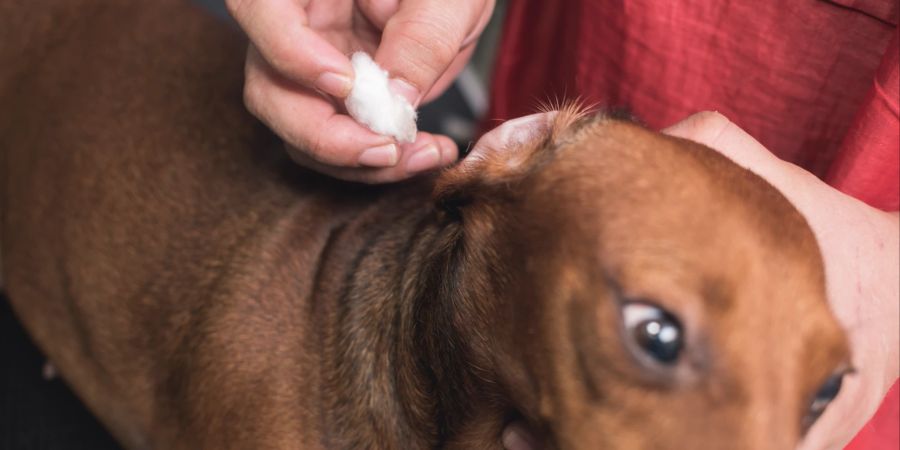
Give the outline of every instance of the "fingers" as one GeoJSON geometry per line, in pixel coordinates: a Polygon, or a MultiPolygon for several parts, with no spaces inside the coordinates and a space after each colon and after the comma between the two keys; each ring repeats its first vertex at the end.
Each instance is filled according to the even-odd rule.
{"type": "Polygon", "coordinates": [[[386,168],[350,168],[333,166],[324,164],[309,157],[306,153],[292,149],[288,149],[292,157],[298,164],[339,179],[364,183],[383,183],[400,181],[454,163],[458,157],[458,151],[456,145],[447,137],[421,132],[417,136],[416,142],[403,148],[401,159],[395,166],[386,168]]]}
{"type": "Polygon", "coordinates": [[[459,74],[465,67],[472,55],[475,49],[475,45],[470,45],[459,54],[446,71],[434,84],[422,99],[422,103],[426,103],[440,96],[455,80],[459,74]]]}
{"type": "MultiPolygon", "coordinates": [[[[436,0],[406,0],[399,3],[397,10],[385,23],[381,42],[374,59],[397,80],[392,87],[415,105],[419,104],[438,79],[445,74],[464,48],[483,30],[494,4],[494,0],[455,1],[436,0]]],[[[370,0],[369,4],[380,3],[387,11],[388,0],[370,0]]]]}
{"type": "MultiPolygon", "coordinates": [[[[413,145],[401,147],[389,137],[379,136],[338,111],[332,99],[321,96],[315,89],[334,97],[345,98],[352,87],[352,68],[348,58],[310,25],[303,2],[295,0],[226,0],[229,10],[253,42],[247,58],[244,98],[248,109],[288,143],[293,158],[302,164],[342,179],[366,182],[396,181],[455,161],[459,151],[449,138],[422,133],[413,145]]],[[[376,26],[401,30],[404,23],[412,24],[413,31],[390,34],[407,38],[392,40],[402,48],[414,42],[433,48],[432,41],[415,41],[424,38],[425,25],[439,23],[444,27],[430,32],[443,36],[439,41],[456,43],[452,54],[445,45],[442,58],[454,68],[462,66],[460,58],[468,59],[471,48],[459,55],[459,46],[479,25],[485,2],[493,6],[493,0],[477,0],[467,3],[468,8],[433,0],[359,0],[362,11],[376,26]],[[479,14],[460,14],[462,10],[479,14]],[[470,4],[481,4],[480,9],[470,4]]],[[[444,72],[443,62],[422,63],[420,57],[407,59],[406,68],[396,73],[412,73],[430,87],[444,72]],[[417,75],[408,66],[422,67],[431,64],[437,69],[433,75],[417,75]]],[[[417,54],[424,54],[421,46],[417,54]]]]}
{"type": "Polygon", "coordinates": [[[244,97],[248,109],[269,126],[292,147],[304,149],[309,157],[324,164],[347,166],[391,167],[399,161],[399,149],[391,138],[378,135],[360,125],[349,116],[338,114],[333,104],[314,92],[292,86],[277,75],[259,55],[252,46],[248,53],[244,97]]]}
{"type": "Polygon", "coordinates": [[[663,133],[691,140],[711,147],[715,147],[719,139],[725,134],[726,130],[734,125],[723,115],[717,112],[708,111],[704,111],[692,115],[681,121],[665,129],[661,130],[663,133]]]}
{"type": "Polygon", "coordinates": [[[348,58],[319,34],[308,26],[307,16],[300,2],[293,0],[226,0],[229,10],[263,57],[278,73],[292,81],[310,87],[314,87],[328,94],[341,98],[346,97],[352,87],[352,69],[348,58]]]}
{"type": "Polygon", "coordinates": [[[293,89],[280,80],[251,47],[248,57],[247,79],[245,86],[245,101],[249,109],[286,141],[291,158],[303,166],[340,179],[368,183],[380,183],[397,181],[453,163],[457,159],[458,151],[454,143],[448,138],[420,132],[413,144],[400,147],[390,138],[378,135],[363,127],[349,117],[338,113],[332,104],[313,92],[293,89]]]}
{"type": "Polygon", "coordinates": [[[399,9],[400,0],[357,0],[357,5],[369,21],[379,30],[383,30],[389,20],[399,9]]]}

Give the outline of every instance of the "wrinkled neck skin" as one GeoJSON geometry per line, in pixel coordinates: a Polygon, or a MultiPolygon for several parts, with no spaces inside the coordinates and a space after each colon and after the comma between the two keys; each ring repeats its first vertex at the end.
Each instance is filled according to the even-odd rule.
{"type": "MultiPolygon", "coordinates": [[[[437,205],[431,194],[435,187],[430,183],[399,190],[370,205],[353,220],[332,234],[332,245],[326,246],[317,286],[340,286],[330,291],[318,290],[312,304],[323,305],[314,315],[314,320],[326,326],[321,332],[322,381],[325,448],[462,448],[503,449],[499,438],[505,423],[520,412],[511,396],[530,397],[527,371],[511,355],[515,331],[510,329],[508,318],[520,304],[506,304],[501,285],[508,277],[491,231],[501,212],[496,205],[463,214],[455,195],[447,195],[446,186],[440,186],[437,205]]],[[[508,122],[486,134],[454,172],[465,179],[475,173],[485,151],[497,149],[515,150],[519,145],[546,131],[556,113],[536,114],[508,122]]]]}
{"type": "Polygon", "coordinates": [[[475,361],[473,342],[484,342],[485,304],[460,300],[466,282],[463,267],[471,271],[472,262],[462,266],[464,240],[461,220],[436,209],[429,199],[411,201],[403,195],[378,202],[332,233],[331,239],[322,256],[323,265],[315,285],[336,287],[317,290],[313,299],[314,320],[320,324],[321,404],[323,415],[323,448],[380,448],[391,449],[434,448],[498,448],[505,410],[486,387],[493,380],[487,363],[475,361]]]}

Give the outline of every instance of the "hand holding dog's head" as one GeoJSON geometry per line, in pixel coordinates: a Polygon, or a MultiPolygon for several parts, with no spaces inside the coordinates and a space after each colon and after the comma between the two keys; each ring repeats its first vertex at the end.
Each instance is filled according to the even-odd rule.
{"type": "Polygon", "coordinates": [[[462,256],[469,263],[460,283],[463,294],[477,290],[491,296],[491,304],[480,307],[496,312],[481,325],[499,338],[475,346],[481,364],[493,366],[514,414],[520,414],[547,448],[682,449],[687,448],[788,449],[795,446],[807,428],[835,394],[850,359],[843,334],[826,303],[822,265],[814,237],[800,214],[770,185],[715,152],[689,141],[663,136],[627,122],[571,109],[532,116],[507,123],[484,137],[465,160],[439,178],[435,200],[461,226],[462,256]]]}

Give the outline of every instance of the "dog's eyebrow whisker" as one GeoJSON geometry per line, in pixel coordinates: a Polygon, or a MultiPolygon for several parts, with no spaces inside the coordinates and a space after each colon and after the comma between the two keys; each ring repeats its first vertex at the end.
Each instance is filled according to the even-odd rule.
{"type": "Polygon", "coordinates": [[[470,153],[472,149],[475,144],[475,142],[470,140],[471,141],[468,141],[465,149],[460,153],[460,157],[464,157],[470,153]]]}
{"type": "Polygon", "coordinates": [[[598,102],[587,103],[581,98],[567,100],[563,103],[556,105],[545,105],[542,111],[547,112],[556,111],[556,115],[553,120],[549,135],[551,142],[559,144],[564,143],[567,137],[573,135],[586,126],[597,122],[591,118],[604,116],[600,110],[598,102]]]}

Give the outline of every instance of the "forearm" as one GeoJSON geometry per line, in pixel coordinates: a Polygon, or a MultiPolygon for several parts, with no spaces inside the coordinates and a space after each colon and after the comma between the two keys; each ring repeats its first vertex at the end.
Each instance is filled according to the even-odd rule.
{"type": "MultiPolygon", "coordinates": [[[[900,214],[875,212],[872,227],[872,266],[870,270],[860,266],[863,285],[869,287],[870,291],[868,296],[871,304],[871,326],[877,326],[880,321],[883,332],[876,344],[886,358],[884,388],[890,387],[900,374],[900,214]]],[[[860,326],[866,326],[865,322],[860,326]]]]}

